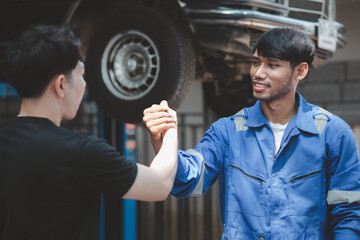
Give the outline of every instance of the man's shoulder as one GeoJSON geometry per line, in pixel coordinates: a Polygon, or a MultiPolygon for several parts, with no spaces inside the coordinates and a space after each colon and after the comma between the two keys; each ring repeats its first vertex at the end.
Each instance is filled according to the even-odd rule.
{"type": "Polygon", "coordinates": [[[344,134],[349,131],[351,130],[352,131],[351,127],[340,117],[338,115],[332,114],[329,121],[328,122],[328,130],[332,132],[340,134],[344,134]]]}
{"type": "Polygon", "coordinates": [[[350,130],[351,130],[351,127],[339,116],[330,111],[325,108],[312,104],[308,104],[313,114],[314,121],[324,120],[325,124],[326,130],[328,133],[327,135],[333,135],[333,134],[337,135],[341,135],[350,130]]]}
{"type": "Polygon", "coordinates": [[[227,117],[223,117],[214,122],[211,127],[212,128],[219,132],[227,132],[225,133],[232,132],[242,130],[246,130],[247,128],[245,124],[246,124],[246,120],[248,116],[248,114],[252,107],[248,107],[250,108],[243,108],[241,109],[236,113],[232,115],[227,117]]]}
{"type": "Polygon", "coordinates": [[[348,126],[348,124],[339,116],[337,114],[326,108],[322,107],[312,104],[308,104],[312,111],[314,116],[315,117],[319,115],[323,115],[327,117],[329,119],[329,123],[341,126],[348,126]]]}

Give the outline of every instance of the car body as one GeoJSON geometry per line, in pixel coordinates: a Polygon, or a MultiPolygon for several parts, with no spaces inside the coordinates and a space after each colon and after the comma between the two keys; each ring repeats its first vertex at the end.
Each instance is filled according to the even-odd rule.
{"type": "MultiPolygon", "coordinates": [[[[334,51],[346,43],[343,36],[344,26],[335,19],[336,5],[335,0],[150,0],[58,0],[34,1],[0,0],[0,63],[2,65],[4,51],[11,41],[29,24],[52,24],[69,26],[82,41],[82,51],[86,57],[87,77],[90,95],[109,116],[125,122],[137,122],[141,120],[143,109],[166,98],[174,109],[178,108],[187,95],[194,80],[203,82],[203,87],[206,103],[220,116],[233,114],[242,107],[249,106],[254,102],[249,77],[249,58],[254,43],[265,30],[281,26],[292,26],[308,34],[318,44],[314,65],[320,65],[330,58],[334,51]]],[[[0,74],[1,81],[6,81],[4,74],[0,74]]],[[[5,72],[1,66],[0,72],[5,72]]]]}

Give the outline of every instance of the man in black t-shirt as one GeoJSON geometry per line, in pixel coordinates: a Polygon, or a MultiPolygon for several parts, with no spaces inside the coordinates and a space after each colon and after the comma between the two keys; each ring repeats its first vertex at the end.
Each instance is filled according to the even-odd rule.
{"type": "Polygon", "coordinates": [[[149,167],[135,163],[124,158],[111,146],[104,141],[86,133],[77,133],[60,127],[61,121],[71,119],[75,116],[84,93],[86,83],[83,78],[84,67],[79,50],[80,44],[71,31],[63,27],[43,26],[34,26],[26,31],[20,38],[9,47],[6,59],[6,68],[10,82],[14,86],[22,100],[19,116],[0,129],[0,239],[5,240],[52,240],[59,239],[64,240],[97,239],[98,235],[93,233],[93,229],[98,229],[100,192],[115,199],[126,198],[149,201],[157,201],[166,199],[172,187],[177,165],[177,147],[176,116],[164,101],[157,107],[162,110],[160,116],[167,120],[168,131],[162,136],[166,140],[149,167]]]}

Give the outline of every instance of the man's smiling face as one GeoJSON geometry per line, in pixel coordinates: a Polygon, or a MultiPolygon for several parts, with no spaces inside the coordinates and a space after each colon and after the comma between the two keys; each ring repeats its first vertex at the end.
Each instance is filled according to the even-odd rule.
{"type": "Polygon", "coordinates": [[[251,63],[252,61],[250,72],[251,77],[253,86],[253,94],[255,98],[264,101],[271,101],[283,98],[289,94],[293,94],[297,84],[297,81],[293,77],[294,70],[291,66],[290,61],[281,60],[273,58],[268,58],[261,56],[259,56],[257,51],[251,56],[251,63]]]}

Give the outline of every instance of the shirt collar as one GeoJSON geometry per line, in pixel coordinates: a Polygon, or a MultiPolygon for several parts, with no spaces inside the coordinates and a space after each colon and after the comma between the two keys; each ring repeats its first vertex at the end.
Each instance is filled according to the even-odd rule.
{"type": "MultiPolygon", "coordinates": [[[[312,106],[312,105],[307,103],[305,99],[298,93],[296,93],[296,98],[299,104],[297,113],[289,123],[290,127],[296,127],[303,131],[308,132],[314,134],[318,134],[314,121],[314,116],[316,112],[312,106]]],[[[245,125],[253,128],[260,127],[264,125],[269,124],[269,122],[264,115],[261,107],[260,100],[258,100],[253,107],[246,108],[243,116],[247,119],[245,125]]]]}
{"type": "Polygon", "coordinates": [[[246,109],[245,114],[247,114],[247,120],[245,125],[249,127],[255,127],[253,128],[264,126],[262,125],[268,124],[268,121],[264,115],[261,107],[260,100],[258,100],[253,107],[246,109]]]}
{"type": "Polygon", "coordinates": [[[307,132],[314,134],[319,134],[317,130],[315,125],[314,118],[316,114],[318,109],[315,109],[314,106],[306,102],[306,100],[299,93],[295,93],[298,95],[296,97],[298,98],[299,106],[297,114],[294,118],[296,126],[301,130],[307,132]]]}

